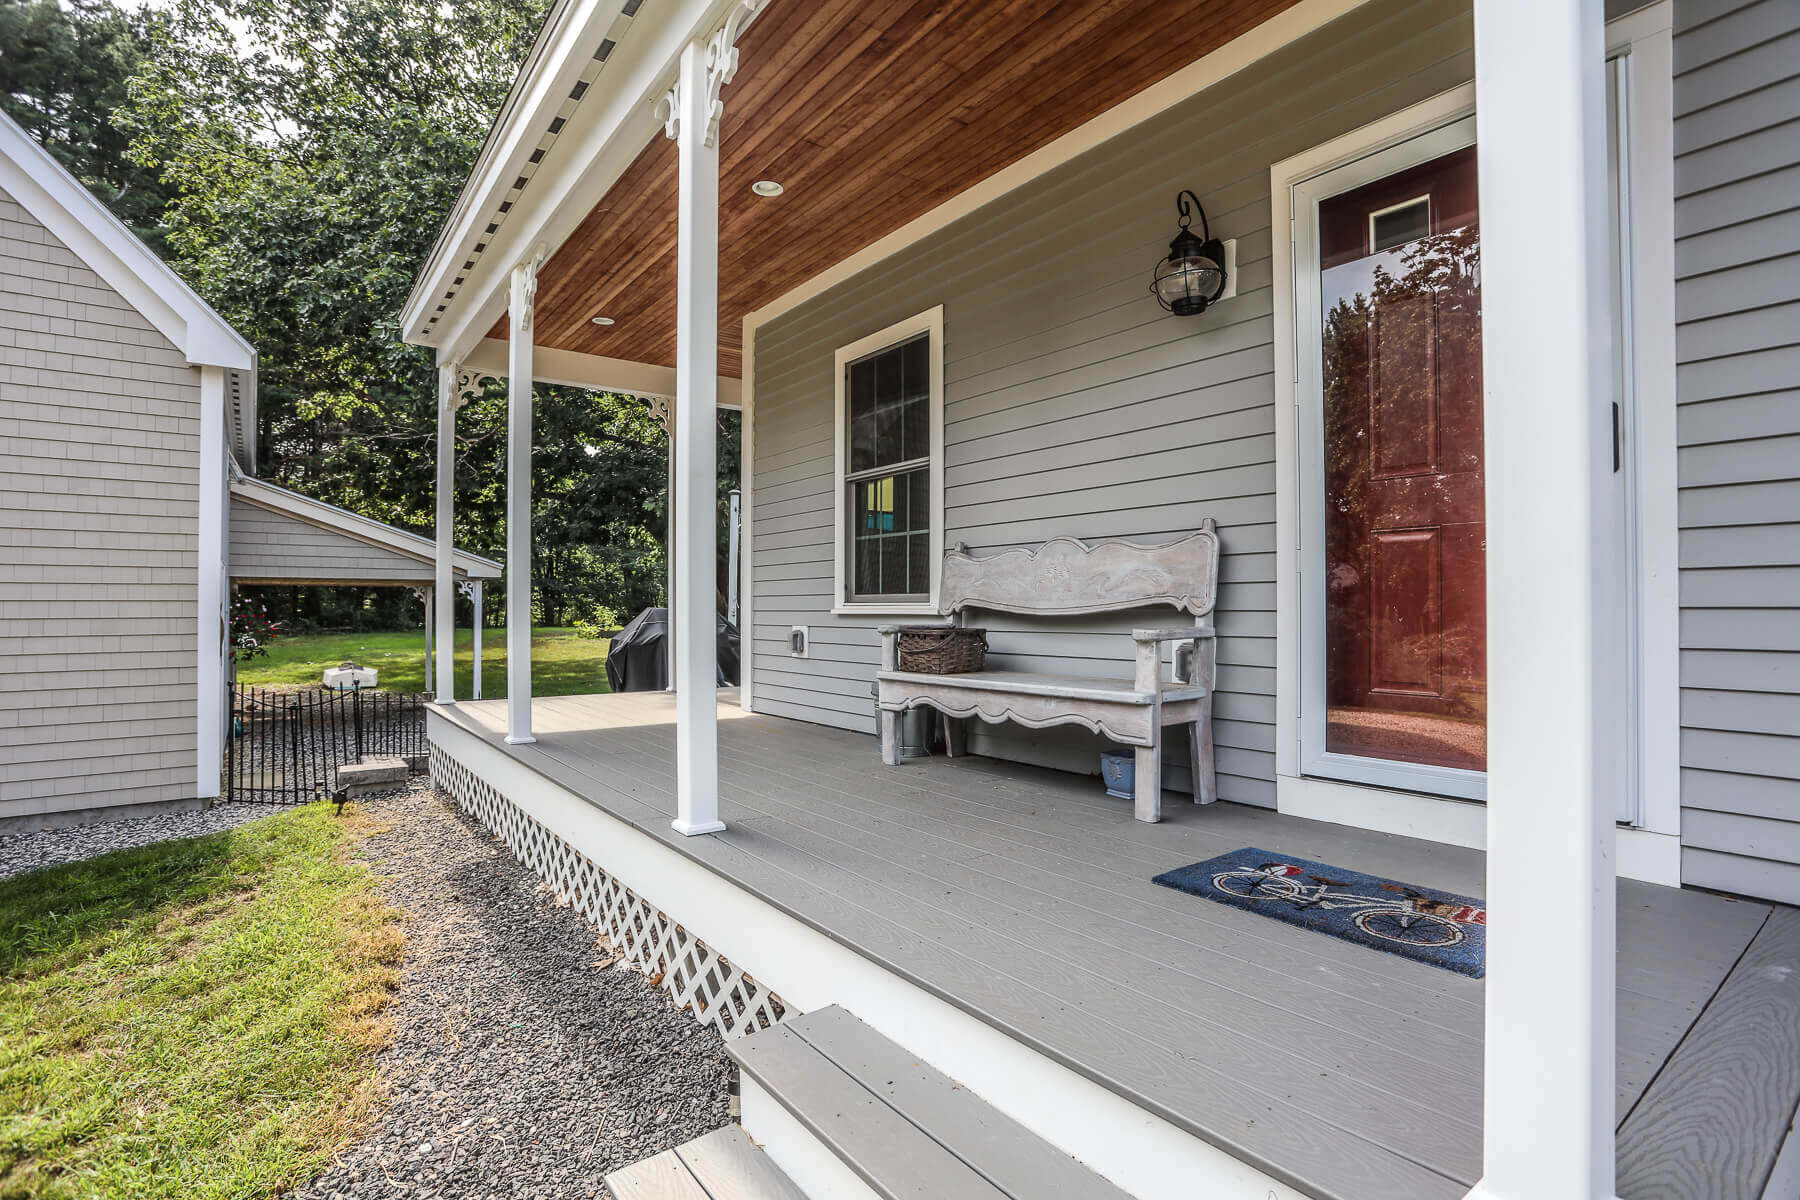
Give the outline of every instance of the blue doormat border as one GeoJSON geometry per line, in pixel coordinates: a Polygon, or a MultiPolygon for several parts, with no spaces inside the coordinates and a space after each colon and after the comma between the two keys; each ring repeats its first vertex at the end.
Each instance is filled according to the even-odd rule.
{"type": "Polygon", "coordinates": [[[1485,975],[1485,908],[1481,900],[1416,886],[1322,863],[1248,847],[1157,875],[1153,883],[1478,979],[1485,975]]]}

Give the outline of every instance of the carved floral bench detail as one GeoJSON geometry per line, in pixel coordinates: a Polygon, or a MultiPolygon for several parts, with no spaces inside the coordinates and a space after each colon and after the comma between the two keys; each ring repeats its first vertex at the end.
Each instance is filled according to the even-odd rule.
{"type": "Polygon", "coordinates": [[[1075,617],[1166,605],[1193,616],[1192,627],[1134,629],[1135,675],[1131,680],[994,670],[948,675],[901,672],[898,663],[898,626],[881,626],[882,664],[876,680],[884,763],[899,763],[899,717],[905,710],[925,705],[945,715],[947,749],[953,757],[965,753],[964,721],[1015,722],[1034,729],[1073,723],[1135,750],[1135,817],[1159,821],[1163,729],[1168,725],[1186,726],[1197,802],[1210,804],[1217,796],[1211,724],[1216,671],[1216,641],[1213,623],[1219,551],[1215,522],[1207,518],[1198,532],[1164,545],[1111,542],[1091,546],[1073,537],[1056,537],[1034,550],[1015,549],[977,558],[960,545],[944,555],[939,611],[960,625],[971,609],[1044,617],[1075,617]],[[1172,641],[1192,646],[1185,678],[1164,677],[1162,646],[1172,641]]]}

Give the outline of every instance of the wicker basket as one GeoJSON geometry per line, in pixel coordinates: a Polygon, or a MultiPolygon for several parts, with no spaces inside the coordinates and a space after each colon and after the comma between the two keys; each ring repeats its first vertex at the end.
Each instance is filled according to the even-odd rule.
{"type": "Polygon", "coordinates": [[[986,630],[976,628],[933,626],[903,626],[898,634],[898,666],[903,671],[932,674],[955,674],[982,670],[985,664],[986,647],[986,630]]]}

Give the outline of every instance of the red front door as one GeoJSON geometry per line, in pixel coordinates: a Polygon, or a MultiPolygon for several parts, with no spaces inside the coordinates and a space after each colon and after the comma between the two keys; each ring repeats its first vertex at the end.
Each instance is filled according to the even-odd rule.
{"type": "Polygon", "coordinates": [[[1327,750],[1334,753],[1474,770],[1485,770],[1486,645],[1479,250],[1475,149],[1471,146],[1322,201],[1319,207],[1323,371],[1327,750]]]}

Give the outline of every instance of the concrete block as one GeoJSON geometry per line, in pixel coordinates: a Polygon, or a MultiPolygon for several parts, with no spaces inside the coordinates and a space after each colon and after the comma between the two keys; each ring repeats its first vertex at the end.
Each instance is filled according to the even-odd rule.
{"type": "Polygon", "coordinates": [[[402,757],[382,757],[365,755],[360,762],[338,767],[337,782],[352,798],[372,792],[405,785],[409,774],[408,762],[402,757]]]}

